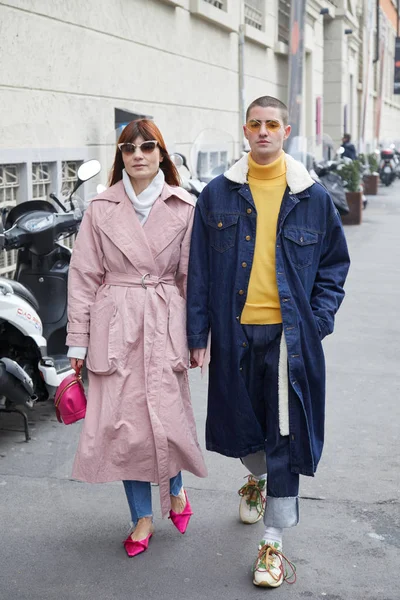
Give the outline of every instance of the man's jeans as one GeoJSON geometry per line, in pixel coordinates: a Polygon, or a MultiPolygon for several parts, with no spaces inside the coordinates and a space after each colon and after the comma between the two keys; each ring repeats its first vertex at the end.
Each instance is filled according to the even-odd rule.
{"type": "Polygon", "coordinates": [[[264,433],[265,441],[265,452],[258,452],[241,459],[243,463],[253,475],[260,476],[267,473],[267,502],[264,517],[265,525],[278,528],[291,527],[297,525],[299,517],[298,501],[299,483],[299,475],[291,472],[290,463],[289,436],[281,436],[279,430],[279,407],[278,388],[279,354],[282,327],[281,323],[272,325],[244,325],[244,331],[248,340],[249,350],[241,365],[242,371],[255,413],[264,433]]]}
{"type": "MultiPolygon", "coordinates": [[[[151,484],[148,482],[144,482],[133,480],[124,480],[123,482],[130,510],[133,524],[135,525],[140,518],[148,517],[152,517],[152,507],[151,484]]],[[[180,471],[176,476],[170,479],[170,494],[174,496],[178,496],[182,488],[182,476],[180,471]]]]}

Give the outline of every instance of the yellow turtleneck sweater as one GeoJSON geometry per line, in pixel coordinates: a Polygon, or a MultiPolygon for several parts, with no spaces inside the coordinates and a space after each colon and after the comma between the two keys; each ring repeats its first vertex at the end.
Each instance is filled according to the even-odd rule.
{"type": "Polygon", "coordinates": [[[276,324],[282,322],[279,298],[276,279],[275,258],[276,234],[278,217],[284,193],[287,185],[285,156],[283,152],[278,159],[268,165],[259,165],[252,158],[250,153],[248,158],[249,164],[248,181],[257,211],[256,236],[255,249],[246,301],[241,317],[241,324],[276,324]]]}

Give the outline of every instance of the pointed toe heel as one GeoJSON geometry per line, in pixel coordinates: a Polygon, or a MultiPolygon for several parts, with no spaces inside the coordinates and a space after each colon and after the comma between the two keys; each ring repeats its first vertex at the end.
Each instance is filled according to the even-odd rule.
{"type": "Polygon", "coordinates": [[[123,542],[126,552],[129,557],[133,557],[144,552],[148,549],[149,542],[153,534],[151,532],[145,539],[137,541],[132,540],[131,535],[123,542]]]}
{"type": "Polygon", "coordinates": [[[185,507],[181,513],[177,513],[170,509],[169,517],[174,525],[182,535],[186,532],[190,519],[193,514],[190,503],[188,499],[186,491],[184,491],[185,495],[186,501],[185,507]]]}

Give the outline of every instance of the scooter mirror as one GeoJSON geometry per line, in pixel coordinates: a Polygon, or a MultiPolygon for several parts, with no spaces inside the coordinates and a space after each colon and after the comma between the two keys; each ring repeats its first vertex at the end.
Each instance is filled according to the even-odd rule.
{"type": "Polygon", "coordinates": [[[173,154],[170,155],[170,157],[175,166],[178,168],[182,167],[184,163],[182,157],[178,154],[173,153],[173,154]]]}
{"type": "Polygon", "coordinates": [[[100,161],[93,159],[83,163],[79,168],[77,173],[79,181],[85,182],[99,173],[101,169],[100,161]]]}
{"type": "Polygon", "coordinates": [[[98,184],[96,188],[97,194],[101,194],[102,192],[106,191],[107,187],[103,184],[98,184]]]}
{"type": "Polygon", "coordinates": [[[345,148],[342,146],[340,146],[337,151],[337,153],[336,151],[337,155],[341,155],[345,152],[345,148]]]}

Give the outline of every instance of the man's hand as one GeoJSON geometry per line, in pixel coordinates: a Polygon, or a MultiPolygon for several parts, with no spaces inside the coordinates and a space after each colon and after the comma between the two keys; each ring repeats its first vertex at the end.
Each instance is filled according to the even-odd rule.
{"type": "Polygon", "coordinates": [[[82,359],[70,358],[70,362],[72,369],[74,369],[75,372],[78,376],[84,364],[84,360],[82,359]]]}
{"type": "Polygon", "coordinates": [[[202,349],[191,349],[190,352],[190,368],[202,367],[203,366],[206,349],[204,348],[200,348],[202,349]]]}

